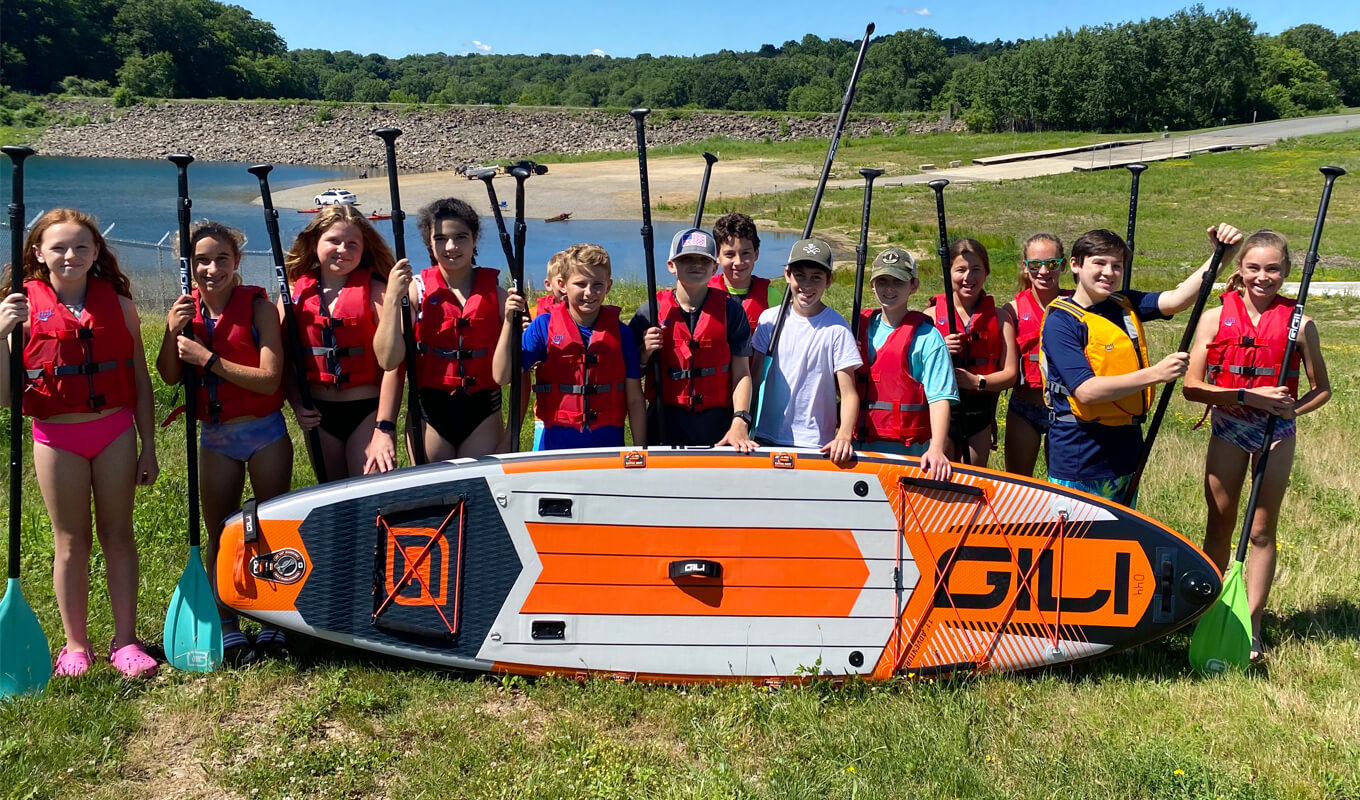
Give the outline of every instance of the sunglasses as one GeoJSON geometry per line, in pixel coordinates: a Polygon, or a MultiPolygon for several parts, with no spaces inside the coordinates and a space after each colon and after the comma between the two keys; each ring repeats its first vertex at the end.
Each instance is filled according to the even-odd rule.
{"type": "Polygon", "coordinates": [[[1041,270],[1046,269],[1050,271],[1056,271],[1063,267],[1066,262],[1066,257],[1059,257],[1047,259],[1025,259],[1023,263],[1030,274],[1038,274],[1041,270]]]}

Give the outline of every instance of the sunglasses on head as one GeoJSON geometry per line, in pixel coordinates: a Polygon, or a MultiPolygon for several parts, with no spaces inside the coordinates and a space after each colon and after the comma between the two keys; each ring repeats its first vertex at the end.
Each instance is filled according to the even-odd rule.
{"type": "Polygon", "coordinates": [[[1056,271],[1062,267],[1066,261],[1066,257],[1058,257],[1046,259],[1024,259],[1023,264],[1030,273],[1036,274],[1045,268],[1051,271],[1056,271]]]}

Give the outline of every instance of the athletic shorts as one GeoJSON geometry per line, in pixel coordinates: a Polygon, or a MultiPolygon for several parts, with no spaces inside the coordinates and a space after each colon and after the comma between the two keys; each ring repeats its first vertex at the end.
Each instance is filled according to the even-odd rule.
{"type": "Polygon", "coordinates": [[[1021,402],[1012,399],[1009,405],[1009,413],[1014,414],[1040,434],[1047,434],[1051,422],[1049,409],[1043,404],[1033,404],[1021,402]]]}
{"type": "Polygon", "coordinates": [[[230,459],[243,463],[248,462],[253,455],[287,435],[286,424],[281,410],[267,416],[235,423],[200,423],[200,443],[203,448],[216,452],[230,459]]]}
{"type": "MultiPolygon", "coordinates": [[[[1081,491],[1121,503],[1133,478],[1132,474],[1107,479],[1085,480],[1064,480],[1049,476],[1048,481],[1053,484],[1081,491]]],[[[1136,496],[1126,505],[1131,508],[1136,507],[1136,496]]]]}
{"type": "Polygon", "coordinates": [[[960,403],[951,408],[950,439],[969,438],[995,425],[999,395],[989,392],[963,392],[960,403]]]}
{"type": "MultiPolygon", "coordinates": [[[[1241,413],[1229,412],[1214,406],[1211,410],[1211,425],[1212,435],[1248,453],[1256,453],[1262,450],[1265,428],[1270,415],[1257,409],[1246,409],[1241,413]]],[[[1296,419],[1279,419],[1272,436],[1272,443],[1293,437],[1296,433],[1296,419]]]]}
{"type": "Polygon", "coordinates": [[[502,405],[502,391],[497,388],[468,393],[460,390],[451,393],[441,389],[423,389],[419,392],[422,419],[433,428],[450,445],[458,447],[491,415],[499,416],[502,405]]]}
{"type": "Polygon", "coordinates": [[[320,428],[341,441],[347,441],[368,416],[378,411],[379,401],[377,397],[345,401],[330,401],[314,400],[314,405],[321,415],[320,428]]]}

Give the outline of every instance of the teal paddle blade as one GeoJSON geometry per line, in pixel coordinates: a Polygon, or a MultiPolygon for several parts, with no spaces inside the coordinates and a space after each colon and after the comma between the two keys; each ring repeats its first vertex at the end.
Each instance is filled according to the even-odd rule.
{"type": "Polygon", "coordinates": [[[30,692],[42,693],[52,674],[52,657],[48,641],[36,616],[24,597],[17,577],[10,577],[8,581],[6,593],[0,603],[0,697],[10,697],[30,692]]]}
{"type": "Polygon", "coordinates": [[[1192,667],[1201,672],[1211,674],[1222,673],[1231,667],[1246,668],[1250,661],[1251,635],[1251,621],[1242,562],[1234,560],[1224,581],[1221,594],[1199,620],[1192,637],[1189,654],[1192,667]]]}
{"type": "Polygon", "coordinates": [[[223,661],[222,631],[216,601],[200,556],[199,546],[190,546],[189,560],[172,597],[165,620],[164,641],[166,659],[174,668],[184,671],[207,672],[217,668],[223,661]]]}

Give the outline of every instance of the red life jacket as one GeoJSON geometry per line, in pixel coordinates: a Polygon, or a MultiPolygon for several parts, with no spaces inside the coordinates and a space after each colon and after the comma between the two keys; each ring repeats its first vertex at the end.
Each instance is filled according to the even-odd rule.
{"type": "Polygon", "coordinates": [[[593,333],[587,347],[566,303],[552,305],[549,318],[547,354],[536,370],[536,381],[532,389],[537,394],[535,415],[547,425],[574,428],[582,432],[600,427],[622,427],[627,414],[626,369],[619,333],[620,307],[603,305],[592,329],[593,333]]]}
{"type": "Polygon", "coordinates": [[[501,317],[498,299],[498,271],[475,266],[472,290],[461,307],[456,302],[452,291],[447,287],[439,267],[431,266],[420,274],[425,290],[414,332],[417,340],[419,385],[423,388],[441,388],[450,392],[460,390],[472,392],[497,388],[492,367],[492,359],[501,331],[501,317]]]}
{"type": "MultiPolygon", "coordinates": [[[[1296,304],[1295,300],[1277,296],[1254,326],[1238,291],[1231,291],[1223,294],[1223,306],[1216,338],[1208,345],[1206,379],[1207,383],[1224,388],[1255,388],[1276,386],[1287,343],[1290,317],[1296,304]]],[[[1296,348],[1287,371],[1285,384],[1293,397],[1298,398],[1299,371],[1301,354],[1296,348]]]]}
{"type": "MultiPolygon", "coordinates": [[[[197,310],[193,323],[193,337],[223,359],[244,366],[255,368],[260,366],[261,352],[253,320],[254,302],[258,299],[269,300],[266,291],[262,287],[237,285],[234,290],[222,315],[214,321],[210,329],[205,322],[197,288],[193,293],[197,310]]],[[[283,392],[281,384],[272,394],[262,394],[249,390],[215,374],[199,369],[200,390],[197,394],[197,419],[216,423],[244,416],[265,417],[279,410],[283,403],[283,392]]]]}
{"type": "Polygon", "coordinates": [[[535,309],[533,315],[535,317],[542,314],[548,313],[551,309],[554,303],[564,300],[564,297],[558,297],[550,293],[539,297],[535,302],[535,309]]]}
{"type": "Polygon", "coordinates": [[[869,352],[869,331],[872,320],[881,311],[868,309],[861,312],[858,343],[863,364],[856,372],[861,398],[859,429],[861,442],[886,441],[902,442],[908,445],[929,441],[931,434],[929,408],[922,383],[910,374],[909,354],[917,329],[932,322],[928,316],[919,312],[908,312],[901,324],[890,333],[883,346],[877,350],[871,366],[869,352]]]}
{"type": "Polygon", "coordinates": [[[22,413],[38,419],[46,419],[60,414],[100,412],[109,409],[134,405],[137,397],[133,368],[134,341],[127,327],[119,296],[111,283],[91,275],[87,280],[84,314],[78,319],[61,301],[48,283],[40,280],[25,281],[30,311],[29,339],[23,351],[23,361],[28,381],[22,399],[22,413]]]}
{"type": "Polygon", "coordinates": [[[380,384],[382,375],[373,351],[373,342],[377,327],[372,308],[370,284],[372,273],[370,268],[360,267],[349,273],[345,285],[341,288],[333,310],[328,309],[322,299],[317,270],[312,270],[299,277],[294,285],[295,305],[308,383],[341,389],[380,384]]]}
{"type": "MultiPolygon", "coordinates": [[[[986,375],[1000,370],[1004,349],[1004,344],[993,297],[984,293],[969,320],[962,322],[954,310],[958,333],[965,335],[965,354],[957,365],[976,375],[986,375]]],[[[949,320],[945,310],[946,295],[937,295],[931,298],[931,313],[936,328],[944,335],[950,334],[949,320]]]]}
{"type": "MultiPolygon", "coordinates": [[[[770,307],[769,298],[770,279],[752,276],[751,282],[747,294],[739,300],[750,324],[752,332],[755,330],[760,314],[770,307]]],[[[727,291],[726,283],[720,271],[710,279],[708,286],[727,291]]]]}
{"type": "MultiPolygon", "coordinates": [[[[1017,320],[1016,336],[1021,367],[1020,386],[1028,388],[1042,388],[1044,384],[1041,366],[1040,344],[1044,310],[1039,304],[1032,290],[1026,289],[1017,293],[1014,298],[1017,320]]],[[[1059,297],[1072,297],[1072,290],[1060,290],[1059,297]]]]}
{"type": "Polygon", "coordinates": [[[658,313],[663,331],[662,364],[662,400],[667,405],[680,407],[690,411],[700,411],[714,408],[731,407],[731,352],[727,341],[726,303],[728,296],[725,291],[710,288],[700,312],[696,330],[691,332],[687,326],[685,314],[676,299],[674,289],[658,292],[658,313]]]}

